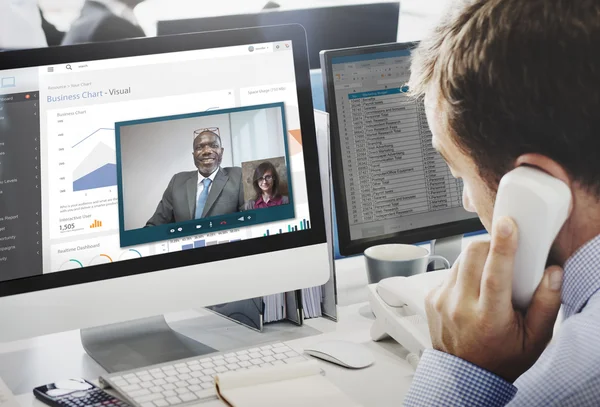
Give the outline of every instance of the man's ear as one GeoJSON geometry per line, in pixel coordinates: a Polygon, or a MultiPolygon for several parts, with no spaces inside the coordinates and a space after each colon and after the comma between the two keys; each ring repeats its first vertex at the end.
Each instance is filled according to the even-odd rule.
{"type": "MultiPolygon", "coordinates": [[[[573,181],[568,173],[562,165],[548,157],[547,156],[535,153],[529,153],[519,156],[515,162],[515,168],[520,166],[525,165],[537,168],[545,172],[553,177],[562,181],[567,185],[573,195],[573,181]]],[[[571,212],[573,205],[573,199],[572,198],[570,210],[571,212]]]]}

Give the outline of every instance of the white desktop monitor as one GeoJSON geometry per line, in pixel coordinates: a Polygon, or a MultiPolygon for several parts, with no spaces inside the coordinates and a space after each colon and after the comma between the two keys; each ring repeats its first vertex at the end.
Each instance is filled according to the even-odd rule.
{"type": "Polygon", "coordinates": [[[0,53],[0,77],[12,85],[0,88],[0,342],[78,328],[86,328],[324,284],[330,278],[305,35],[301,26],[290,25],[0,53]],[[258,201],[255,183],[264,186],[270,195],[277,180],[280,195],[258,201]],[[202,197],[201,171],[213,174],[207,196],[202,197]]]}

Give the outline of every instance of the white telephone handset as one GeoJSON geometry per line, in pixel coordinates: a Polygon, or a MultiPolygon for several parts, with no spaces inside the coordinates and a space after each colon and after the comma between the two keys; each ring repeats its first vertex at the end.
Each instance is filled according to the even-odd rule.
{"type": "Polygon", "coordinates": [[[532,297],[542,279],[551,246],[568,217],[571,203],[571,191],[565,183],[540,170],[530,167],[521,166],[507,173],[501,180],[496,199],[493,216],[494,220],[502,216],[510,216],[518,226],[518,245],[515,260],[512,294],[513,304],[516,308],[524,310],[528,308],[532,297]]]}
{"type": "MultiPolygon", "coordinates": [[[[568,217],[571,201],[571,192],[565,183],[537,169],[521,166],[504,175],[500,183],[493,214],[494,220],[501,216],[509,216],[516,222],[519,231],[518,246],[516,254],[513,281],[513,303],[516,308],[523,309],[527,308],[536,289],[542,279],[551,245],[568,217]]],[[[368,286],[371,308],[377,319],[371,328],[371,336],[374,342],[390,336],[406,348],[410,353],[407,359],[415,366],[424,349],[432,347],[425,312],[425,296],[430,289],[442,283],[448,271],[442,270],[408,277],[392,277],[368,286]]]]}

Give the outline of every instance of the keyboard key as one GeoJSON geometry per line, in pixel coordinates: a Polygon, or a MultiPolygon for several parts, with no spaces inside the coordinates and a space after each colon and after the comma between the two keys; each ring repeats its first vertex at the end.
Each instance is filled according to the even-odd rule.
{"type": "Polygon", "coordinates": [[[251,359],[249,356],[250,355],[244,354],[246,355],[242,355],[238,356],[238,359],[241,361],[247,361],[251,359]]]}
{"type": "Polygon", "coordinates": [[[134,377],[126,379],[129,384],[137,384],[141,382],[141,381],[138,377],[134,376],[134,377]]]}
{"type": "Polygon", "coordinates": [[[193,365],[198,365],[199,363],[199,361],[197,360],[191,360],[193,361],[188,361],[187,363],[188,367],[192,366],[193,365]]]}
{"type": "Polygon", "coordinates": [[[162,394],[165,398],[169,397],[173,397],[177,395],[177,393],[175,391],[171,390],[166,390],[168,391],[164,391],[162,394]]]}
{"type": "Polygon", "coordinates": [[[180,381],[176,383],[175,382],[175,386],[178,388],[187,388],[188,384],[187,381],[180,381]]]}
{"type": "Polygon", "coordinates": [[[165,398],[167,399],[165,400],[171,404],[180,404],[181,402],[181,401],[178,397],[174,396],[172,397],[165,398]]]}
{"type": "Polygon", "coordinates": [[[240,360],[236,357],[230,357],[225,359],[225,361],[228,363],[236,363],[240,360]]]}
{"type": "Polygon", "coordinates": [[[177,387],[174,384],[170,383],[167,384],[162,387],[166,390],[173,390],[177,387]]]}
{"type": "Polygon", "coordinates": [[[238,364],[242,367],[248,367],[253,365],[248,361],[242,361],[238,364]]]}
{"type": "Polygon", "coordinates": [[[260,349],[263,350],[268,350],[273,348],[273,345],[264,345],[266,346],[261,346],[260,349]]]}
{"type": "Polygon", "coordinates": [[[174,391],[179,395],[184,394],[189,392],[190,391],[186,388],[179,388],[174,391]]]}
{"type": "Polygon", "coordinates": [[[204,368],[199,364],[196,365],[190,366],[190,369],[192,372],[201,370],[202,369],[204,368]]]}
{"type": "Polygon", "coordinates": [[[154,383],[152,381],[149,381],[141,383],[141,387],[146,389],[152,387],[154,387],[154,383]]]}
{"type": "Polygon", "coordinates": [[[247,350],[251,353],[260,352],[260,349],[258,348],[252,348],[247,350]]]}
{"type": "Polygon", "coordinates": [[[128,379],[136,377],[136,375],[132,373],[128,374],[127,374],[123,376],[124,379],[128,379]]]}
{"type": "Polygon", "coordinates": [[[167,377],[171,377],[176,376],[179,374],[176,370],[169,370],[164,372],[167,377]]]}
{"type": "Polygon", "coordinates": [[[166,377],[166,375],[161,371],[156,372],[152,373],[152,376],[156,379],[162,379],[166,377]]]}
{"type": "Polygon", "coordinates": [[[202,387],[197,384],[193,384],[195,385],[191,385],[188,389],[193,392],[199,391],[202,390],[202,387]]]}
{"type": "Polygon", "coordinates": [[[151,374],[160,373],[161,371],[161,369],[159,368],[156,368],[149,370],[150,375],[151,374]]]}
{"type": "Polygon", "coordinates": [[[250,359],[250,363],[254,365],[260,365],[264,363],[262,359],[252,359],[251,361],[250,359]]]}
{"type": "Polygon", "coordinates": [[[258,352],[251,352],[249,355],[250,357],[254,359],[262,357],[262,355],[258,352]]]}
{"type": "Polygon", "coordinates": [[[224,356],[222,355],[217,355],[212,358],[213,361],[217,360],[224,359],[224,356]]]}
{"type": "Polygon", "coordinates": [[[198,392],[194,392],[195,395],[200,399],[202,399],[214,397],[216,396],[216,392],[213,387],[209,389],[206,389],[198,392]]]}
{"type": "Polygon", "coordinates": [[[297,357],[295,356],[299,356],[299,354],[297,352],[293,351],[288,351],[290,352],[286,352],[286,356],[290,358],[297,357]]]}
{"type": "Polygon", "coordinates": [[[276,354],[274,357],[275,359],[280,360],[286,359],[286,358],[285,354],[276,354]]]}
{"type": "Polygon", "coordinates": [[[277,360],[272,356],[267,356],[263,357],[263,359],[265,362],[271,362],[271,363],[277,360]]]}
{"type": "Polygon", "coordinates": [[[180,381],[177,376],[171,376],[164,379],[169,383],[174,383],[180,381]]]}
{"type": "Polygon", "coordinates": [[[158,400],[155,400],[154,403],[157,407],[165,407],[169,406],[169,404],[166,400],[162,399],[158,400]]]}
{"type": "Polygon", "coordinates": [[[150,373],[146,370],[144,370],[142,371],[136,372],[135,374],[139,377],[148,375],[150,373]]]}
{"type": "Polygon", "coordinates": [[[151,394],[139,397],[134,399],[136,402],[141,404],[142,403],[157,400],[162,398],[162,395],[157,393],[151,393],[151,394]]]}
{"type": "Polygon", "coordinates": [[[211,362],[206,362],[201,364],[201,366],[204,368],[214,368],[215,366],[215,364],[211,362]]]}
{"type": "Polygon", "coordinates": [[[273,354],[275,353],[270,350],[261,350],[261,354],[264,356],[270,356],[275,355],[273,354]]]}
{"type": "Polygon", "coordinates": [[[122,391],[127,392],[129,392],[139,390],[141,389],[141,386],[137,384],[130,384],[132,385],[120,386],[122,391]]]}
{"type": "Polygon", "coordinates": [[[195,371],[191,373],[191,376],[194,378],[196,378],[204,376],[204,373],[200,371],[195,371]]]}
{"type": "Polygon", "coordinates": [[[288,348],[284,348],[278,347],[280,348],[274,348],[273,351],[276,354],[284,354],[290,350],[288,348]]]}
{"type": "Polygon", "coordinates": [[[163,389],[164,390],[162,386],[157,386],[150,388],[150,392],[155,393],[162,393],[163,389]]]}
{"type": "Polygon", "coordinates": [[[239,368],[240,366],[236,363],[233,363],[226,365],[226,368],[230,370],[235,370],[239,368]]]}
{"type": "Polygon", "coordinates": [[[179,368],[176,370],[181,374],[190,373],[191,371],[186,365],[185,367],[179,368]]]}
{"type": "Polygon", "coordinates": [[[249,352],[246,350],[242,350],[237,352],[238,358],[239,356],[240,355],[247,355],[249,352]]]}
{"type": "Polygon", "coordinates": [[[197,396],[191,393],[187,393],[179,396],[180,397],[182,401],[187,402],[192,401],[197,399],[197,396]]]}
{"type": "Polygon", "coordinates": [[[182,367],[186,367],[186,363],[178,363],[174,365],[175,369],[182,368],[182,367]]]}
{"type": "Polygon", "coordinates": [[[137,399],[137,397],[143,396],[151,394],[151,393],[149,390],[145,389],[141,389],[139,390],[131,391],[127,391],[127,394],[131,397],[135,399],[137,399]]]}
{"type": "Polygon", "coordinates": [[[205,389],[209,389],[213,388],[214,384],[209,382],[205,383],[204,382],[201,386],[205,389]]]}
{"type": "Polygon", "coordinates": [[[199,361],[201,364],[204,363],[210,362],[213,360],[210,358],[202,358],[204,359],[200,359],[199,361]]]}
{"type": "Polygon", "coordinates": [[[216,371],[220,373],[223,373],[229,370],[224,366],[217,366],[216,369],[216,371]]]}
{"type": "Polygon", "coordinates": [[[114,379],[112,380],[115,386],[122,387],[127,386],[128,384],[124,379],[114,380],[114,379]]]}
{"type": "Polygon", "coordinates": [[[286,346],[286,345],[282,343],[275,343],[274,345],[273,343],[273,348],[287,347],[286,346]]]}
{"type": "Polygon", "coordinates": [[[221,360],[215,360],[214,363],[216,366],[224,366],[226,363],[224,359],[219,359],[221,360]]]}
{"type": "Polygon", "coordinates": [[[189,374],[185,373],[181,374],[177,377],[181,380],[187,380],[192,378],[193,377],[189,374]]]}
{"type": "Polygon", "coordinates": [[[214,382],[214,378],[211,376],[205,376],[201,378],[201,381],[204,383],[212,383],[214,382]]]}
{"type": "Polygon", "coordinates": [[[142,402],[141,407],[155,407],[153,403],[151,402],[145,402],[147,403],[143,403],[142,402]]]}
{"type": "Polygon", "coordinates": [[[201,382],[200,379],[196,378],[192,378],[188,380],[187,380],[190,385],[199,384],[201,382]]]}
{"type": "Polygon", "coordinates": [[[166,380],[162,379],[157,379],[153,381],[154,385],[159,386],[161,386],[167,384],[166,380]]]}
{"type": "Polygon", "coordinates": [[[227,358],[225,359],[229,358],[234,357],[237,355],[234,353],[228,353],[224,355],[224,358],[227,358]]]}

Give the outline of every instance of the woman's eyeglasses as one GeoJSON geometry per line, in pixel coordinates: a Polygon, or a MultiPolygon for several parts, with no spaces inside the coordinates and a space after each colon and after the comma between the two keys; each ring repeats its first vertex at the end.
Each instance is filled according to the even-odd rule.
{"type": "Polygon", "coordinates": [[[261,177],[257,179],[258,184],[259,183],[265,182],[271,182],[273,180],[273,176],[271,175],[268,175],[261,177]]]}

